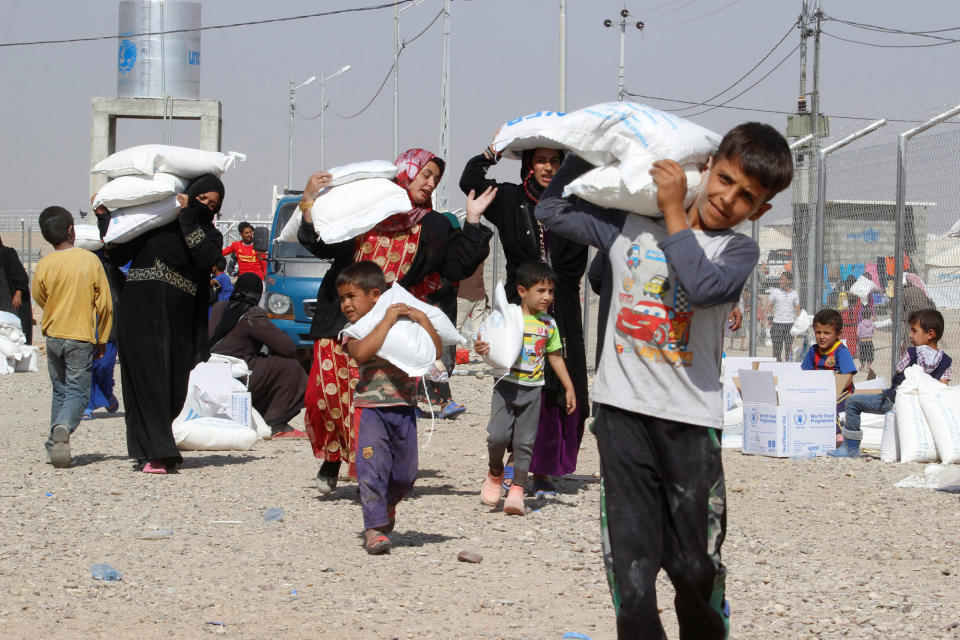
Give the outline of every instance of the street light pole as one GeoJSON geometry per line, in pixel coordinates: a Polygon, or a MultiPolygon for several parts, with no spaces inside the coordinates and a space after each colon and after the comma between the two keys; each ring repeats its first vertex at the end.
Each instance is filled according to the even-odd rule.
{"type": "MultiPolygon", "coordinates": [[[[624,81],[625,55],[625,38],[627,19],[631,14],[625,7],[620,13],[620,19],[619,23],[615,23],[609,19],[603,20],[603,25],[608,28],[614,26],[614,24],[619,24],[620,31],[619,42],[619,57],[618,80],[618,101],[623,101],[625,96],[624,81]]],[[[645,25],[643,21],[639,21],[634,24],[638,30],[642,31],[645,25]]]]}
{"type": "Polygon", "coordinates": [[[350,70],[351,66],[348,64],[329,76],[325,76],[321,68],[321,101],[320,124],[320,165],[321,169],[327,169],[324,160],[324,121],[327,104],[325,100],[325,85],[326,81],[336,77],[350,70]]]}
{"type": "Polygon", "coordinates": [[[316,80],[318,76],[312,76],[300,84],[295,86],[293,78],[290,79],[289,100],[289,120],[288,143],[288,166],[287,189],[292,188],[293,158],[293,140],[294,126],[295,104],[295,95],[297,90],[310,84],[316,80]]]}

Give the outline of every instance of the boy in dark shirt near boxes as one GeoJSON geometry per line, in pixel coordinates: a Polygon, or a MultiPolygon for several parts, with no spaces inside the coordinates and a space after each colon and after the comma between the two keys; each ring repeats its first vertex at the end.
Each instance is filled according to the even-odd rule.
{"type": "Polygon", "coordinates": [[[578,199],[562,199],[564,186],[594,167],[576,156],[569,156],[544,193],[534,213],[552,231],[605,251],[612,283],[605,290],[609,311],[599,322],[605,327],[601,358],[594,382],[593,399],[599,406],[594,424],[602,466],[602,524],[605,553],[620,638],[663,638],[655,591],[656,574],[664,567],[676,588],[676,608],[681,638],[725,638],[729,629],[729,611],[724,598],[725,569],[719,556],[726,529],[725,495],[721,456],[722,394],[720,371],[724,325],[758,259],[760,249],[750,237],[731,231],[739,223],[757,219],[770,208],[769,200],[791,183],[792,157],[785,139],[769,125],[748,123],[729,131],[708,163],[701,189],[692,206],[685,210],[686,180],[682,166],[668,159],[654,163],[651,173],[657,185],[662,220],[599,207],[578,199]]]}

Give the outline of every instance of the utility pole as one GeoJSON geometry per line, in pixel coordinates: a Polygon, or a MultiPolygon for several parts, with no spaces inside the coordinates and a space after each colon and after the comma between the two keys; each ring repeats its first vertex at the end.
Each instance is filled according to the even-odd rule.
{"type": "MultiPolygon", "coordinates": [[[[625,96],[624,83],[625,51],[625,38],[627,19],[631,14],[625,7],[620,11],[620,19],[619,23],[615,23],[609,19],[603,20],[603,25],[608,28],[612,27],[616,24],[619,24],[620,29],[619,44],[618,90],[618,101],[623,101],[625,96]]],[[[638,30],[642,31],[645,25],[641,20],[634,24],[638,30]]]]}
{"type": "Polygon", "coordinates": [[[810,103],[810,122],[812,138],[808,158],[808,187],[809,191],[807,211],[810,231],[808,238],[812,240],[808,246],[807,304],[809,309],[820,309],[822,292],[816,289],[815,283],[824,281],[822,274],[818,274],[824,267],[824,256],[816,254],[816,242],[817,232],[815,218],[812,214],[816,196],[816,186],[819,181],[811,178],[810,171],[814,170],[821,146],[821,139],[824,133],[820,127],[820,97],[819,88],[821,20],[823,15],[820,6],[820,0],[816,0],[816,8],[813,15],[814,23],[814,54],[812,87],[810,103]]]}
{"type": "Polygon", "coordinates": [[[393,98],[394,116],[393,147],[393,157],[396,158],[399,154],[399,86],[398,71],[400,47],[399,22],[399,4],[395,2],[394,7],[394,67],[393,71],[394,81],[394,94],[393,98]]]}
{"type": "MultiPolygon", "coordinates": [[[[450,143],[450,24],[451,17],[450,12],[451,0],[444,0],[444,8],[442,47],[442,61],[440,131],[440,137],[438,150],[439,156],[449,163],[450,143]]],[[[449,179],[438,187],[435,208],[440,211],[448,211],[448,189],[449,179]]]]}
{"type": "Polygon", "coordinates": [[[560,113],[566,113],[566,0],[560,0],[559,5],[559,102],[558,109],[560,113]]]}

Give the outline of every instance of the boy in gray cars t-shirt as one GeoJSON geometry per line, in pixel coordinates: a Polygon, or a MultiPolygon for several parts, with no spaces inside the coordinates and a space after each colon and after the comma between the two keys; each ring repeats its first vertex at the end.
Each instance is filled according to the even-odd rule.
{"type": "Polygon", "coordinates": [[[727,520],[719,433],[722,423],[720,368],[724,325],[760,255],[754,240],[731,229],[742,222],[757,219],[771,207],[767,201],[790,184],[793,170],[791,154],[784,138],[770,126],[751,122],[729,131],[707,166],[698,195],[689,210],[682,207],[687,185],[683,167],[669,159],[654,163],[651,174],[657,185],[661,220],[596,206],[576,198],[562,199],[564,186],[594,167],[576,156],[569,156],[544,193],[534,214],[551,231],[605,251],[608,263],[601,307],[608,309],[601,322],[604,338],[592,396],[598,407],[595,428],[601,460],[605,505],[602,521],[608,573],[617,613],[618,635],[622,638],[661,638],[662,631],[656,605],[655,580],[660,567],[666,570],[677,591],[676,608],[682,637],[725,638],[730,625],[724,594],[725,569],[719,557],[727,520]]]}

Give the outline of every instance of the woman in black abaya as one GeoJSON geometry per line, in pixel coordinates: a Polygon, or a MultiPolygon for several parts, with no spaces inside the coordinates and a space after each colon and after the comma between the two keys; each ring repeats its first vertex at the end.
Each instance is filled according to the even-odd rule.
{"type": "MultiPolygon", "coordinates": [[[[189,374],[194,365],[209,358],[207,327],[210,271],[221,254],[222,236],[213,225],[214,214],[219,211],[224,194],[223,184],[216,176],[208,174],[194,179],[178,197],[181,207],[177,220],[139,236],[127,243],[106,245],[107,256],[116,266],[131,261],[127,282],[121,295],[118,337],[127,438],[128,455],[139,462],[146,473],[165,474],[183,461],[172,435],[172,422],[181,410],[186,398],[189,374]]],[[[102,234],[109,218],[98,211],[102,234]]]]}

